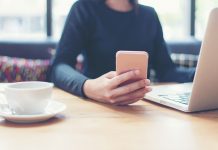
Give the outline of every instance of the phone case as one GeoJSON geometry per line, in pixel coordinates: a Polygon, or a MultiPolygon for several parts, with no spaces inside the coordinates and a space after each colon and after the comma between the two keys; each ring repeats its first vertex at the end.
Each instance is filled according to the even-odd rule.
{"type": "Polygon", "coordinates": [[[118,51],[116,54],[116,70],[118,74],[120,74],[133,70],[137,69],[140,70],[140,79],[144,79],[147,78],[148,59],[148,53],[144,51],[118,51]]]}

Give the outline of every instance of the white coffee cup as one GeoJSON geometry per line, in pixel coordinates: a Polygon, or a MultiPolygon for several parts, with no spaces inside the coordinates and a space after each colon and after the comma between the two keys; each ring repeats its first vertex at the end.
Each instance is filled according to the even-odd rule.
{"type": "Polygon", "coordinates": [[[28,115],[39,114],[43,113],[48,105],[52,98],[53,83],[44,82],[36,81],[29,81],[25,82],[20,82],[8,84],[4,89],[4,94],[10,108],[15,114],[22,115],[28,115]]]}

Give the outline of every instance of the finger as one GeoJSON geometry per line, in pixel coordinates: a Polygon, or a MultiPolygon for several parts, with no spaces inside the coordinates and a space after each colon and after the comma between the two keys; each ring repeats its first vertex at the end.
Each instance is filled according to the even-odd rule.
{"type": "Polygon", "coordinates": [[[128,105],[136,102],[144,98],[144,96],[147,92],[148,93],[152,91],[152,88],[150,87],[146,87],[145,90],[145,94],[144,93],[143,97],[139,97],[133,100],[122,102],[121,102],[116,105],[121,106],[128,105]]]}
{"type": "Polygon", "coordinates": [[[137,90],[131,93],[118,97],[113,100],[113,104],[115,104],[115,105],[120,103],[123,102],[127,102],[132,101],[136,99],[140,99],[144,97],[145,93],[147,93],[147,90],[144,88],[137,90]]]}
{"type": "Polygon", "coordinates": [[[105,77],[109,79],[111,79],[115,77],[116,75],[117,77],[117,73],[115,71],[111,71],[103,75],[105,77]]]}
{"type": "Polygon", "coordinates": [[[117,88],[113,90],[111,94],[111,98],[115,98],[126,94],[130,93],[139,89],[146,88],[147,90],[145,91],[150,92],[152,90],[150,86],[149,88],[150,82],[150,80],[148,79],[144,79],[146,80],[137,81],[133,83],[117,88]]]}
{"type": "Polygon", "coordinates": [[[145,79],[146,86],[148,86],[152,83],[151,82],[149,79],[145,79]]]}
{"type": "Polygon", "coordinates": [[[133,70],[135,71],[131,71],[121,74],[122,75],[118,75],[111,80],[111,85],[112,87],[116,87],[122,83],[123,83],[132,79],[134,79],[138,78],[140,74],[139,70],[133,70]]]}
{"type": "Polygon", "coordinates": [[[145,80],[141,80],[127,85],[125,85],[121,87],[119,87],[113,90],[112,92],[113,98],[118,97],[122,95],[128,94],[133,92],[134,91],[138,90],[139,89],[145,88],[145,86],[149,83],[145,80]]]}
{"type": "Polygon", "coordinates": [[[146,93],[151,92],[152,91],[152,87],[148,86],[146,88],[145,86],[146,93]]]}

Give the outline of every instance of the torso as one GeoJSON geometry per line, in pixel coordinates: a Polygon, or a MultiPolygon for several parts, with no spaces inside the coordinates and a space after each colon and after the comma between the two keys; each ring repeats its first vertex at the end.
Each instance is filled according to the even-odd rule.
{"type": "Polygon", "coordinates": [[[133,10],[125,13],[123,12],[118,12],[108,8],[105,4],[101,3],[90,2],[87,6],[87,10],[90,15],[90,19],[92,19],[92,25],[88,27],[91,31],[89,36],[89,40],[84,51],[86,60],[88,65],[84,74],[91,78],[95,78],[109,71],[115,70],[115,55],[118,50],[146,51],[150,54],[150,59],[149,64],[151,64],[152,58],[152,53],[154,46],[154,40],[156,32],[156,25],[153,13],[153,9],[149,7],[139,5],[138,11],[133,10]]]}

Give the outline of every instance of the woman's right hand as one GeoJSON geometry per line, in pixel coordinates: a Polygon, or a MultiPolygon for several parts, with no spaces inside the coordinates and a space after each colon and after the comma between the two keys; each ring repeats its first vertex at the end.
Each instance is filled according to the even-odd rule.
{"type": "Polygon", "coordinates": [[[127,105],[135,102],[143,98],[145,94],[151,91],[151,89],[149,86],[151,81],[147,79],[139,80],[129,84],[122,85],[122,83],[139,78],[140,73],[139,70],[133,70],[135,71],[131,71],[121,74],[122,75],[117,75],[115,71],[110,71],[112,72],[107,73],[100,77],[96,79],[92,79],[88,80],[84,83],[83,90],[85,95],[89,98],[95,100],[99,102],[107,103],[117,105],[127,105]]]}

